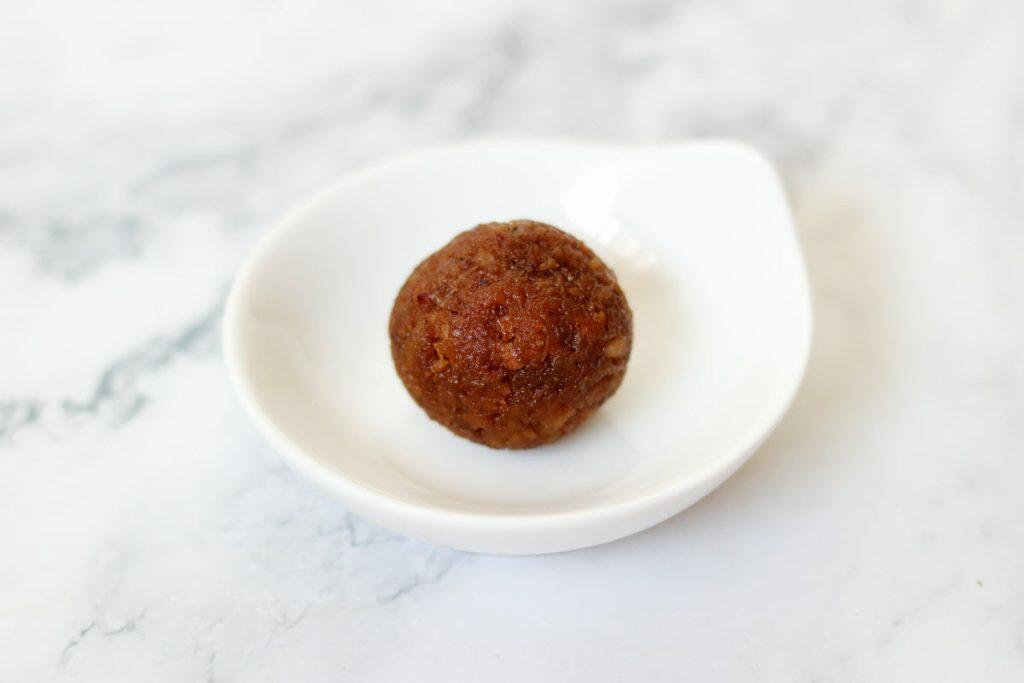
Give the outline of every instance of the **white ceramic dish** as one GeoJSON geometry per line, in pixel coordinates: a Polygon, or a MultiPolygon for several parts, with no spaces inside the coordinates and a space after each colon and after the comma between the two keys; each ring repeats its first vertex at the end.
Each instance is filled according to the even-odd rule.
{"type": "Polygon", "coordinates": [[[298,469],[338,497],[347,508],[396,531],[460,549],[513,554],[556,552],[602,543],[640,531],[684,509],[715,488],[745,462],[781,418],[799,385],[809,351],[811,323],[806,275],[782,188],[771,166],[753,150],[732,141],[707,141],[644,147],[538,142],[498,142],[459,146],[422,153],[347,176],[290,214],[266,239],[240,273],[229,298],[224,329],[226,359],[240,397],[264,436],[298,469]],[[586,425],[559,442],[529,451],[495,451],[456,437],[428,419],[409,397],[392,367],[386,325],[394,296],[413,266],[460,231],[482,222],[527,217],[560,226],[585,240],[616,272],[634,311],[635,340],[631,362],[621,389],[586,425]]]}

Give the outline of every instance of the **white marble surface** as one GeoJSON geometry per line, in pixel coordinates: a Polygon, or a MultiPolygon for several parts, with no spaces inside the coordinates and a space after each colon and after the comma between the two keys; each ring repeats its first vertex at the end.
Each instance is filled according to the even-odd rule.
{"type": "Polygon", "coordinates": [[[118,3],[0,3],[0,681],[637,681],[1024,681],[1024,183],[1024,4],[1009,1],[651,2],[204,2],[118,3]],[[751,141],[777,160],[792,197],[816,297],[816,342],[804,388],[786,421],[750,464],[711,497],[659,527],[621,542],[563,555],[516,559],[465,555],[395,536],[351,515],[291,473],[254,433],[228,388],[218,348],[218,321],[228,281],[254,240],[290,205],[345,170],[417,146],[490,134],[567,135],[631,141],[722,135],[751,141]]]}

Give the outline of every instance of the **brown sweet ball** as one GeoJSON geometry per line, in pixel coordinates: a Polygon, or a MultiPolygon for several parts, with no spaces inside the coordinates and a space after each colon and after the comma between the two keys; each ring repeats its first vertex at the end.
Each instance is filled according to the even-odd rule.
{"type": "Polygon", "coordinates": [[[397,371],[410,394],[429,416],[457,434],[495,448],[527,448],[554,441],[579,426],[620,387],[633,343],[631,311],[613,273],[584,243],[554,227],[525,219],[504,223],[486,223],[462,233],[417,266],[397,296],[390,319],[391,352],[397,371]]]}

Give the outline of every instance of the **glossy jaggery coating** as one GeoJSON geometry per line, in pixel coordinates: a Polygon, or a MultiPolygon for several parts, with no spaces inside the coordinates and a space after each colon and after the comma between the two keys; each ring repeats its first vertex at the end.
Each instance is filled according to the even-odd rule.
{"type": "Polygon", "coordinates": [[[620,387],[632,345],[632,315],[613,272],[584,243],[552,226],[527,220],[480,225],[460,234],[417,266],[396,297],[389,325],[392,355],[398,374],[413,398],[431,417],[459,435],[495,448],[527,448],[554,441],[579,426],[620,387]]]}

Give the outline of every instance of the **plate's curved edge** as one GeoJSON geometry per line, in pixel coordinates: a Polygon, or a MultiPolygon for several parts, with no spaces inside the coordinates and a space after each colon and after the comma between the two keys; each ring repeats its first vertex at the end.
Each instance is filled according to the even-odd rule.
{"type": "Polygon", "coordinates": [[[521,529],[526,524],[537,530],[566,530],[628,512],[639,513],[652,509],[707,482],[714,482],[706,491],[689,502],[684,509],[712,491],[743,465],[777,427],[797,396],[809,360],[813,334],[811,293],[805,261],[783,183],[771,162],[756,148],[737,140],[716,138],[666,143],[624,144],[568,139],[563,140],[492,138],[470,142],[426,148],[346,174],[310,196],[285,214],[258,243],[239,270],[231,286],[224,313],[222,345],[229,377],[242,406],[261,434],[291,465],[318,484],[333,492],[359,512],[384,505],[392,516],[399,517],[410,515],[429,518],[432,523],[453,528],[469,525],[479,530],[521,529]],[[490,514],[415,504],[343,477],[311,457],[278,427],[258,403],[241,367],[243,352],[239,334],[241,308],[253,271],[271,249],[308,212],[346,187],[390,169],[452,153],[525,147],[582,148],[611,151],[679,151],[702,147],[729,148],[753,161],[767,171],[785,211],[802,284],[804,341],[786,400],[760,424],[748,430],[729,456],[717,459],[691,474],[643,497],[580,510],[566,510],[537,513],[490,514]]]}
{"type": "Polygon", "coordinates": [[[814,315],[810,281],[805,258],[786,188],[774,164],[757,148],[743,141],[732,139],[712,139],[700,142],[726,149],[745,157],[763,172],[773,188],[773,192],[779,199],[780,208],[785,216],[790,243],[798,270],[797,277],[799,282],[801,321],[801,335],[802,345],[799,351],[798,361],[792,369],[789,390],[775,411],[757,427],[749,430],[744,440],[749,444],[750,451],[746,459],[750,457],[774,431],[788,412],[796,398],[803,383],[813,345],[814,315]]]}

